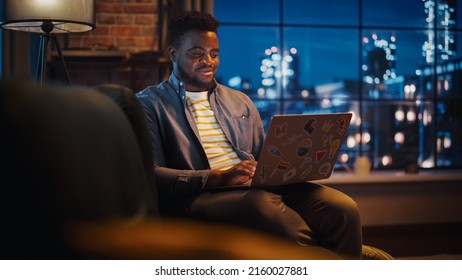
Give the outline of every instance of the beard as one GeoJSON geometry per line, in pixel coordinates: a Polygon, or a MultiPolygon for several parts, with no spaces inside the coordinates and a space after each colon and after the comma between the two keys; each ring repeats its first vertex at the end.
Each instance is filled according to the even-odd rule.
{"type": "Polygon", "coordinates": [[[214,79],[215,75],[210,79],[198,79],[200,78],[194,76],[194,72],[189,72],[184,69],[180,64],[177,64],[178,73],[180,80],[182,80],[185,84],[186,85],[190,87],[193,87],[200,90],[201,91],[205,91],[210,89],[214,84],[214,79]]]}

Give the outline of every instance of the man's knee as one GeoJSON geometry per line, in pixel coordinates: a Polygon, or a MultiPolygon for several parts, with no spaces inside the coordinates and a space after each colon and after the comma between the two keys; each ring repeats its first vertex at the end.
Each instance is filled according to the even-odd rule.
{"type": "Polygon", "coordinates": [[[281,198],[279,195],[261,190],[255,189],[248,191],[245,195],[242,200],[242,206],[249,211],[258,215],[264,215],[270,211],[276,206],[282,204],[281,198]]]}
{"type": "Polygon", "coordinates": [[[336,196],[336,197],[331,205],[331,210],[333,214],[347,222],[351,224],[356,224],[360,225],[361,222],[360,211],[357,203],[350,197],[345,194],[341,193],[336,196]]]}

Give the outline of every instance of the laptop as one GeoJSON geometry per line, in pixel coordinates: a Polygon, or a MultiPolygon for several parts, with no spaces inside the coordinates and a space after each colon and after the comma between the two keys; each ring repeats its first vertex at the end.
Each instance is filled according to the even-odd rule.
{"type": "Polygon", "coordinates": [[[255,175],[250,183],[252,187],[261,187],[285,185],[307,181],[324,179],[330,177],[336,163],[339,151],[351,121],[352,113],[308,114],[282,115],[276,115],[272,117],[261,152],[257,165],[255,175]]]}

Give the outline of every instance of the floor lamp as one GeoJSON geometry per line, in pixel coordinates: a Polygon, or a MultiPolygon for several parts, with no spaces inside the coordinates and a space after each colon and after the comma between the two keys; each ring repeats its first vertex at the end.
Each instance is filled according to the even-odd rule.
{"type": "Polygon", "coordinates": [[[5,20],[0,23],[0,26],[4,29],[36,33],[40,33],[40,43],[38,53],[38,57],[36,75],[36,79],[40,84],[44,84],[46,75],[47,53],[49,42],[53,43],[57,51],[67,79],[70,82],[69,76],[62,52],[55,34],[60,33],[76,33],[89,31],[95,29],[94,18],[94,0],[73,0],[69,1],[59,0],[7,0],[5,4],[5,20]]]}

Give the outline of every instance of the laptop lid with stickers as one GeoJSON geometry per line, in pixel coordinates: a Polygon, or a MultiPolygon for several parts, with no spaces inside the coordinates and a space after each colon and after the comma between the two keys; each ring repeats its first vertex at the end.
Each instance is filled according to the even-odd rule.
{"type": "Polygon", "coordinates": [[[352,113],[331,113],[327,114],[309,114],[287,115],[276,115],[272,117],[271,121],[251,185],[257,187],[284,185],[306,181],[325,179],[331,175],[337,160],[338,154],[351,120],[352,113]]]}

